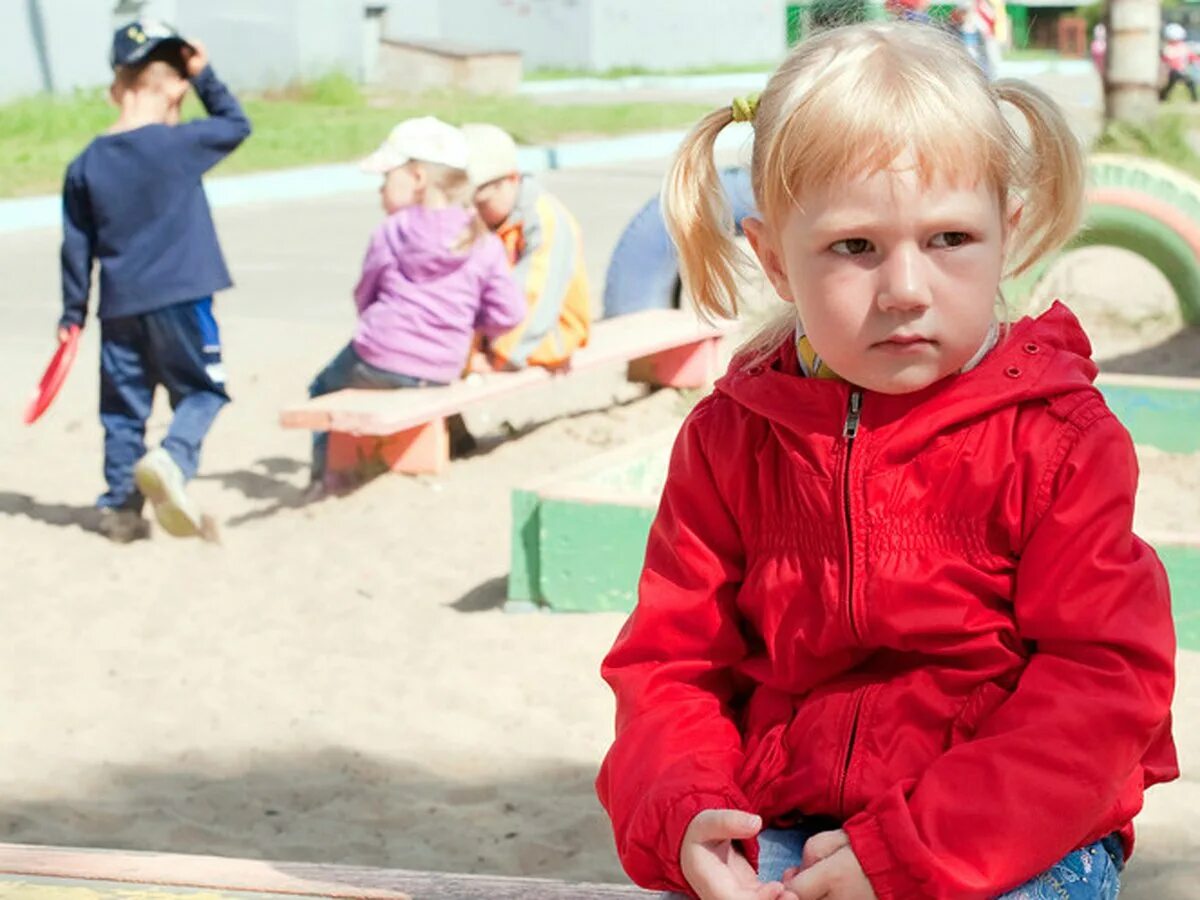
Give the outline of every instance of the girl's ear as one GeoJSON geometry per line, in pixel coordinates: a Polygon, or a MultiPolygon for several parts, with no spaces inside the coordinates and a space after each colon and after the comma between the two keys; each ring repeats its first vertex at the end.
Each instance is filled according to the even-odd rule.
{"type": "Polygon", "coordinates": [[[743,231],[770,282],[781,299],[790,304],[795,301],[777,248],[770,230],[762,220],[756,217],[745,217],[742,222],[743,231]]]}

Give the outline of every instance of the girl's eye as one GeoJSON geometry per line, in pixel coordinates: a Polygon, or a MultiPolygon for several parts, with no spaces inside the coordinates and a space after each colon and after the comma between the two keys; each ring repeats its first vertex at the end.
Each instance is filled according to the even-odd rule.
{"type": "Polygon", "coordinates": [[[872,248],[871,242],[863,238],[849,238],[837,242],[831,245],[831,250],[836,253],[841,255],[854,256],[869,252],[872,248]]]}
{"type": "Polygon", "coordinates": [[[949,231],[938,234],[932,239],[931,244],[936,248],[952,248],[961,246],[967,243],[970,239],[970,235],[965,232],[957,231],[949,231]]]}

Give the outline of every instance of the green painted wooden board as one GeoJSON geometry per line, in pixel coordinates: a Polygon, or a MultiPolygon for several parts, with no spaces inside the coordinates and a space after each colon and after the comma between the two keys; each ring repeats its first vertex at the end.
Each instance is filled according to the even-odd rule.
{"type": "Polygon", "coordinates": [[[1160,545],[1155,549],[1167,570],[1172,592],[1172,602],[1179,647],[1200,652],[1200,546],[1190,545],[1160,545]]]}
{"type": "Polygon", "coordinates": [[[541,597],[558,611],[630,611],[635,604],[637,584],[644,556],[647,538],[655,510],[651,507],[547,499],[542,502],[540,514],[541,597]]]}
{"type": "Polygon", "coordinates": [[[1152,446],[1169,452],[1190,453],[1200,451],[1200,390],[1190,390],[1109,383],[1101,380],[1099,386],[1109,406],[1133,436],[1135,443],[1152,446]]]}

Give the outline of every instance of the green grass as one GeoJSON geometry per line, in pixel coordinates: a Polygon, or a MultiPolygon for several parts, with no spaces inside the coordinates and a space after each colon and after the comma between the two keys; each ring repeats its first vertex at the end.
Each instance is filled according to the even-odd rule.
{"type": "MultiPolygon", "coordinates": [[[[401,118],[432,114],[456,124],[468,121],[489,121],[506,129],[521,143],[538,143],[589,136],[604,136],[650,130],[688,127],[711,109],[708,105],[689,103],[542,104],[525,97],[485,97],[453,93],[403,94],[366,94],[346,77],[333,76],[280,91],[242,98],[255,129],[252,137],[219,168],[225,174],[353,160],[371,152],[401,118]]],[[[105,102],[104,91],[89,91],[62,98],[31,98],[0,106],[0,198],[59,191],[65,165],[96,135],[110,126],[117,112],[105,102]]],[[[194,96],[185,104],[185,118],[204,114],[194,96]]]]}
{"type": "Polygon", "coordinates": [[[1093,146],[1097,152],[1123,153],[1150,158],[1172,166],[1195,178],[1200,178],[1200,156],[1187,141],[1189,131],[1200,135],[1200,118],[1185,108],[1183,112],[1174,112],[1172,103],[1168,103],[1156,118],[1147,126],[1137,126],[1124,123],[1110,123],[1093,146]]]}

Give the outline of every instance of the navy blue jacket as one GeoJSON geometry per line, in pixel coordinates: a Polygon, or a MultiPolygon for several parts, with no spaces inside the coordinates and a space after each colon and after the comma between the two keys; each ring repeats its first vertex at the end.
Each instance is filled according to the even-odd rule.
{"type": "Polygon", "coordinates": [[[177,125],[153,124],[128,131],[98,136],[68,167],[64,181],[62,265],[63,325],[82,324],[86,316],[93,260],[100,264],[100,319],[107,319],[143,313],[210,295],[233,284],[220,249],[201,177],[249,136],[251,127],[238,101],[208,66],[193,79],[193,86],[210,117],[177,125]]]}

